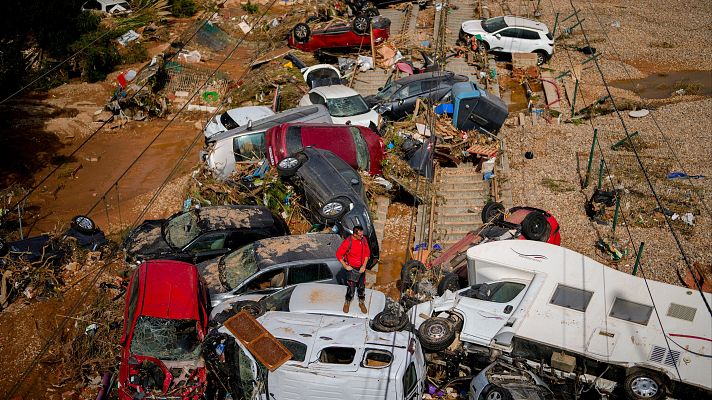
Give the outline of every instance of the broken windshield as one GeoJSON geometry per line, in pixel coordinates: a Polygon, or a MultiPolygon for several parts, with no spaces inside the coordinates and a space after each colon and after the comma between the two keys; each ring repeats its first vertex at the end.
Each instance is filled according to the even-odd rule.
{"type": "Polygon", "coordinates": [[[246,280],[257,272],[257,264],[255,256],[255,244],[249,244],[233,252],[226,255],[220,262],[218,267],[219,271],[219,278],[222,286],[229,290],[237,288],[246,280]]]}
{"type": "Polygon", "coordinates": [[[166,241],[173,247],[179,249],[183,248],[201,233],[197,223],[198,219],[196,213],[191,211],[189,211],[175,216],[167,221],[164,229],[166,241]]]}
{"type": "Polygon", "coordinates": [[[137,320],[131,344],[131,352],[138,355],[154,357],[161,360],[171,360],[184,361],[197,359],[200,352],[200,342],[197,329],[197,320],[179,320],[167,319],[145,316],[140,316],[137,320]]]}
{"type": "Polygon", "coordinates": [[[334,98],[326,98],[326,104],[331,116],[336,117],[345,117],[363,114],[368,112],[369,109],[361,95],[358,94],[350,97],[334,98]]]}
{"type": "Polygon", "coordinates": [[[495,17],[497,18],[492,18],[484,20],[481,23],[482,27],[486,32],[490,33],[498,31],[507,27],[507,25],[503,17],[495,17]]]}
{"type": "Polygon", "coordinates": [[[260,300],[264,307],[265,311],[276,311],[289,312],[289,303],[293,292],[296,286],[292,286],[292,287],[281,290],[271,295],[265,297],[260,300]]]}

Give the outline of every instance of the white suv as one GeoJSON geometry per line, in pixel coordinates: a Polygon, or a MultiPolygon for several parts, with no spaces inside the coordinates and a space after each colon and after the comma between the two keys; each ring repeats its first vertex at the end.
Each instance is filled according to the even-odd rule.
{"type": "Polygon", "coordinates": [[[554,40],[546,25],[540,22],[512,16],[506,16],[480,20],[472,20],[463,22],[459,35],[459,40],[469,42],[473,36],[477,37],[478,45],[483,46],[487,50],[509,53],[536,53],[538,66],[544,63],[553,55],[554,45],[554,40]]]}

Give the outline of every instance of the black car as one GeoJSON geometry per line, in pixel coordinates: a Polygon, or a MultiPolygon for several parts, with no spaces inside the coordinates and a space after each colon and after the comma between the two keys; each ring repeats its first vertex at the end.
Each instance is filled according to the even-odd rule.
{"type": "Polygon", "coordinates": [[[370,107],[376,107],[375,110],[384,117],[393,120],[399,120],[413,112],[418,98],[427,99],[434,101],[441,101],[448,98],[454,84],[460,82],[469,82],[468,77],[456,74],[450,71],[435,71],[412,75],[399,79],[387,82],[385,86],[379,90],[377,94],[366,97],[365,100],[370,107]]]}
{"type": "Polygon", "coordinates": [[[130,263],[139,263],[148,259],[169,259],[195,263],[220,256],[228,252],[260,239],[289,234],[288,227],[282,218],[273,214],[267,207],[246,205],[228,205],[197,208],[175,214],[167,219],[145,221],[131,232],[125,241],[126,261],[130,263]]]}
{"type": "Polygon", "coordinates": [[[367,268],[373,268],[379,257],[379,247],[375,231],[368,212],[367,199],[363,183],[360,176],[352,167],[328,150],[317,149],[312,147],[307,147],[301,151],[281,160],[277,165],[277,169],[280,176],[290,181],[298,191],[302,193],[309,213],[308,217],[312,223],[323,224],[334,224],[342,237],[348,237],[352,232],[354,226],[359,225],[364,228],[364,235],[368,241],[371,253],[367,268]]]}
{"type": "Polygon", "coordinates": [[[73,239],[80,248],[93,251],[107,243],[105,235],[88,216],[77,216],[71,219],[70,228],[59,237],[53,237],[47,234],[6,243],[0,239],[0,267],[5,263],[4,258],[23,260],[32,263],[40,261],[56,264],[62,262],[69,248],[65,245],[68,239],[73,239]]]}

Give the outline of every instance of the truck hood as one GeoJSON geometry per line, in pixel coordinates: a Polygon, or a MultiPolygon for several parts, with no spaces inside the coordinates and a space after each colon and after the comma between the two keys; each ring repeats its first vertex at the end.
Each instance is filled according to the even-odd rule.
{"type": "Polygon", "coordinates": [[[481,34],[486,32],[483,28],[481,22],[483,20],[470,20],[462,23],[461,28],[465,33],[472,35],[481,34]]]}

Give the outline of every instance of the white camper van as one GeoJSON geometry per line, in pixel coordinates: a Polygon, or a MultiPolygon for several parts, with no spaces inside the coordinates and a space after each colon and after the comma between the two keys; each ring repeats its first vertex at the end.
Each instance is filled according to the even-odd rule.
{"type": "MultiPolygon", "coordinates": [[[[418,340],[412,332],[405,331],[384,333],[372,330],[366,318],[305,314],[275,311],[267,313],[256,319],[261,325],[290,350],[293,358],[269,373],[237,339],[239,350],[239,384],[244,399],[278,400],[414,400],[422,398],[425,386],[425,360],[418,340]]],[[[226,327],[221,327],[218,332],[232,335],[226,327]]]]}
{"type": "MultiPolygon", "coordinates": [[[[457,332],[465,350],[474,353],[503,354],[536,362],[542,361],[552,370],[580,376],[584,374],[622,384],[626,396],[631,399],[661,399],[669,392],[686,399],[697,391],[709,395],[712,388],[712,319],[698,291],[641,278],[615,270],[571,250],[537,241],[500,241],[474,246],[467,251],[469,281],[477,284],[412,307],[409,316],[417,328],[425,350],[439,350],[447,347],[453,342],[457,332]]],[[[706,301],[712,304],[712,295],[704,293],[706,301]]]]}

